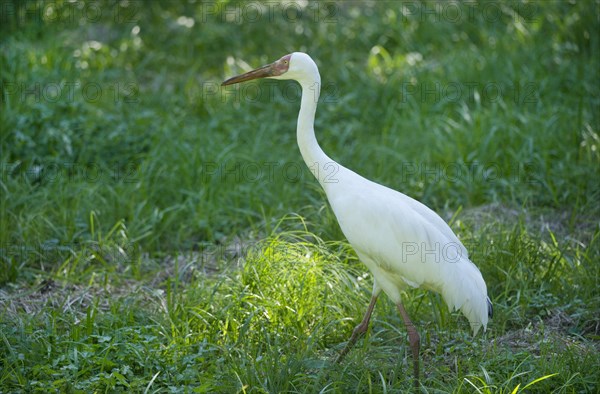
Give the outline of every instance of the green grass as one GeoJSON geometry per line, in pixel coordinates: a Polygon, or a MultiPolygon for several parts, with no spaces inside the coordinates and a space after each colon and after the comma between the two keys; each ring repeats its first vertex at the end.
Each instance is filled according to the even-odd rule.
{"type": "Polygon", "coordinates": [[[485,334],[471,337],[465,317],[448,311],[440,296],[419,290],[406,293],[406,307],[422,335],[422,390],[433,393],[597,392],[599,388],[600,166],[600,27],[598,2],[507,2],[459,3],[459,14],[446,2],[311,3],[299,13],[269,2],[274,12],[252,20],[255,3],[105,3],[16,1],[3,3],[0,15],[1,150],[0,281],[0,392],[404,392],[412,388],[411,361],[405,330],[392,302],[381,296],[368,333],[338,366],[333,361],[365,311],[373,280],[344,239],[322,191],[306,169],[298,151],[294,132],[299,99],[294,83],[265,81],[224,89],[217,87],[223,79],[296,50],[307,51],[319,64],[324,87],[315,125],[319,140],[329,156],[361,174],[421,200],[449,220],[484,275],[496,312],[485,334]]]}

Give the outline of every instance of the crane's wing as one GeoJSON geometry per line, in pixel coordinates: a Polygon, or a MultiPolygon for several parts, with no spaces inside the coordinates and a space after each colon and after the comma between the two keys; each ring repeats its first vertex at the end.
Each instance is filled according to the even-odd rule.
{"type": "Polygon", "coordinates": [[[400,292],[408,286],[426,288],[440,293],[451,309],[460,309],[469,320],[475,333],[488,322],[488,302],[486,285],[477,267],[469,260],[467,250],[444,220],[433,211],[421,203],[396,191],[375,183],[348,170],[341,174],[339,184],[326,186],[326,193],[343,232],[361,259],[369,268],[378,284],[394,302],[400,302],[400,292]]]}

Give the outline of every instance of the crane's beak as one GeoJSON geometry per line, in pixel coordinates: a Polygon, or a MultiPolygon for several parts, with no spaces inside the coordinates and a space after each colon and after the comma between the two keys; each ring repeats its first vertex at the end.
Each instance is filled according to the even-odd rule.
{"type": "Polygon", "coordinates": [[[272,76],[274,75],[273,71],[274,67],[273,68],[274,63],[269,64],[256,69],[248,72],[228,79],[221,84],[222,86],[234,84],[250,80],[272,76]]]}

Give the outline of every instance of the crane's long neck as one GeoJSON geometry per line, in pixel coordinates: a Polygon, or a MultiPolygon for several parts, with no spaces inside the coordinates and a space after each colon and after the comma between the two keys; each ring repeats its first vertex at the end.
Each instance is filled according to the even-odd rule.
{"type": "Polygon", "coordinates": [[[315,136],[314,127],[314,122],[317,105],[320,92],[320,78],[317,74],[317,79],[313,81],[299,81],[302,88],[302,92],[301,105],[298,117],[297,128],[297,141],[302,156],[309,169],[318,180],[321,185],[325,188],[326,180],[329,174],[328,167],[337,164],[325,154],[319,145],[315,136]]]}

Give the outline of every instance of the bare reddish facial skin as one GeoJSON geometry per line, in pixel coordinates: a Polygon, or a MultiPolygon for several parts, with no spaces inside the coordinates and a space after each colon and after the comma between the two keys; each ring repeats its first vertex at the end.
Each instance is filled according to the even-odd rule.
{"type": "Polygon", "coordinates": [[[272,64],[272,75],[274,76],[278,76],[288,71],[291,57],[293,55],[289,54],[284,56],[272,64]]]}

